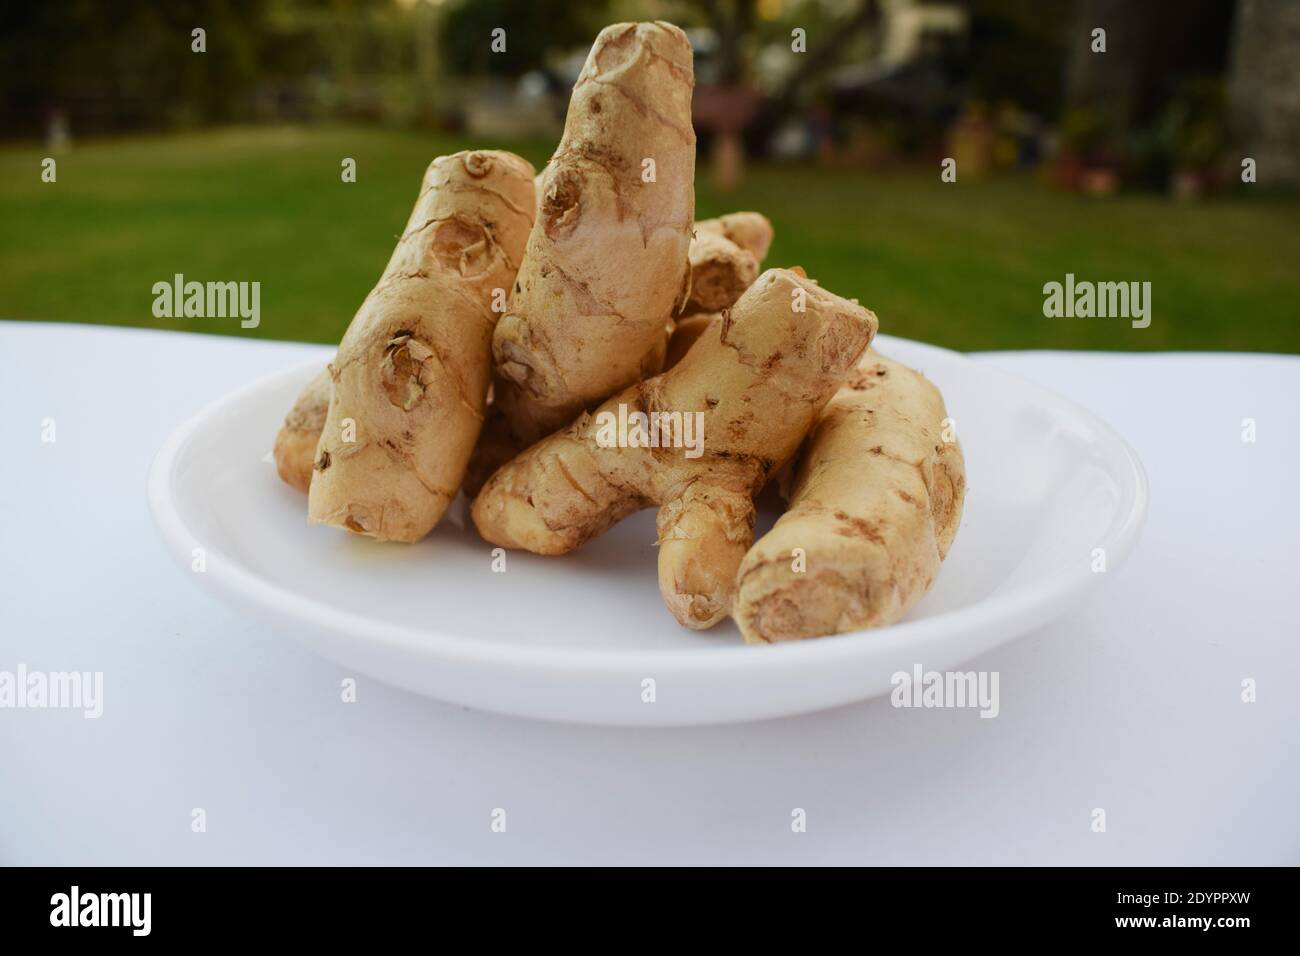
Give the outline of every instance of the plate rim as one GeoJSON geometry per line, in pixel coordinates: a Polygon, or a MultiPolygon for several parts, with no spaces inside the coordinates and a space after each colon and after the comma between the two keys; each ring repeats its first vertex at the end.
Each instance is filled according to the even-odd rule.
{"type": "MultiPolygon", "coordinates": [[[[187,568],[193,547],[202,546],[207,557],[204,578],[224,595],[292,624],[430,659],[551,673],[624,674],[631,668],[652,669],[658,674],[713,670],[720,662],[733,677],[774,668],[794,668],[885,656],[904,650],[921,651],[951,635],[955,618],[973,633],[1002,620],[1040,620],[1043,610],[1078,598],[1099,579],[1081,560],[1078,571],[1063,568],[1029,588],[1015,587],[961,608],[884,627],[766,645],[735,644],[663,649],[486,643],[466,634],[375,619],[332,606],[262,578],[220,548],[201,543],[182,517],[171,489],[178,458],[209,420],[253,394],[320,365],[318,357],[261,376],[203,405],[171,433],[155,455],[146,481],[150,513],[173,558],[187,568]]],[[[1143,530],[1149,507],[1149,481],[1137,452],[1112,426],[1080,404],[1018,374],[954,350],[889,335],[878,335],[872,345],[887,353],[894,342],[979,366],[981,370],[1063,405],[1105,437],[1121,452],[1119,464],[1126,466],[1119,505],[1096,546],[1105,549],[1108,570],[1118,569],[1130,556],[1143,530]]]]}

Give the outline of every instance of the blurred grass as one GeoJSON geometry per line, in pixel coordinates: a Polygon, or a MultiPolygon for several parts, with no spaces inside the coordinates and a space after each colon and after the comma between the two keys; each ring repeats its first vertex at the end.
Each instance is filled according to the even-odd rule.
{"type": "MultiPolygon", "coordinates": [[[[801,264],[826,287],[873,307],[885,332],[962,349],[1043,348],[1300,351],[1300,271],[1294,262],[1300,198],[1224,198],[1180,204],[1152,194],[1093,199],[1051,192],[1026,177],[944,185],[936,172],[871,173],[810,167],[752,167],[738,192],[722,198],[709,188],[702,163],[696,198],[699,218],[745,207],[764,211],[778,233],[768,264],[801,264]],[[1135,331],[1126,319],[1044,318],[1042,285],[1070,273],[1094,281],[1150,280],[1154,316],[1150,328],[1135,331]]],[[[58,183],[40,182],[40,148],[0,149],[0,317],[140,326],[334,343],[381,271],[415,198],[422,170],[433,156],[469,145],[440,134],[361,128],[278,128],[226,130],[84,143],[58,157],[58,183]],[[151,286],[179,272],[188,279],[261,281],[261,326],[244,331],[235,319],[154,319],[151,286]],[[342,158],[357,159],[358,182],[340,182],[342,158]]],[[[478,144],[515,148],[541,168],[553,144],[478,144]]]]}

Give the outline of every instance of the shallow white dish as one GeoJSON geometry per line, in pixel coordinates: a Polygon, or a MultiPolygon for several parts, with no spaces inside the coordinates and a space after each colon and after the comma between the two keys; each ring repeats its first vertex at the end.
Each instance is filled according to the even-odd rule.
{"type": "MultiPolygon", "coordinates": [[[[1146,478],[1133,451],[1112,430],[1080,407],[1009,373],[936,347],[880,335],[878,350],[921,370],[941,387],[966,457],[969,488],[960,532],[932,592],[898,626],[783,645],[745,646],[731,621],[705,633],[682,630],[661,603],[656,582],[653,510],[634,516],[570,556],[546,558],[510,551],[504,573],[493,572],[492,548],[471,528],[462,498],[428,539],[414,546],[385,544],[306,523],[306,498],[280,482],[267,451],[287,409],[320,363],[299,366],[252,383],[206,407],[170,437],[153,464],[148,491],[152,513],[172,553],[190,572],[195,548],[203,548],[205,570],[193,579],[353,670],[416,692],[467,706],[538,718],[601,724],[675,725],[756,720],[832,707],[887,692],[897,671],[950,669],[1063,613],[1103,576],[1093,572],[1094,549],[1104,548],[1107,570],[1113,572],[1134,547],[1146,514],[1146,478]],[[647,678],[654,681],[653,703],[643,691],[647,678]]],[[[775,519],[761,515],[759,534],[775,519]]]]}

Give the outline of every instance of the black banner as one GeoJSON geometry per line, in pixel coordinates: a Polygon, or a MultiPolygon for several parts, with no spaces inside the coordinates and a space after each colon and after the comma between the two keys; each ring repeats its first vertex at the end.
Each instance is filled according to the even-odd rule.
{"type": "Polygon", "coordinates": [[[1195,938],[1227,943],[1259,929],[1278,931],[1288,926],[1296,889],[1295,869],[638,869],[591,870],[569,869],[0,869],[0,921],[8,940],[56,941],[73,933],[83,943],[144,940],[235,942],[281,938],[336,944],[445,927],[494,934],[531,928],[539,937],[615,920],[638,938],[681,924],[730,942],[751,934],[851,923],[865,943],[877,933],[916,935],[916,939],[1040,939],[1044,931],[1072,938],[1124,938],[1179,943],[1195,938]]]}

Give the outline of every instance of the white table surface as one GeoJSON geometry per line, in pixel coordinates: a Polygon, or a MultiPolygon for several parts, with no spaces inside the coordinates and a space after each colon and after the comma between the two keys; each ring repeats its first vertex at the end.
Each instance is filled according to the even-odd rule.
{"type": "Polygon", "coordinates": [[[767,864],[1300,864],[1300,491],[1300,357],[1003,352],[982,357],[1075,398],[1114,425],[1138,450],[1150,475],[1153,507],[1135,558],[1106,581],[1089,607],[967,665],[1000,673],[1001,715],[988,721],[972,710],[895,710],[886,698],[818,714],[750,725],[667,730],[623,730],[538,723],[448,706],[360,678],[356,704],[339,700],[345,671],[201,592],[167,556],[147,512],[144,480],[154,452],[181,421],[222,392],[330,348],[179,334],[0,321],[0,671],[103,671],[104,715],[88,721],[78,711],[0,709],[0,862],[14,864],[456,863],[767,864]],[[507,810],[507,832],[491,832],[493,809],[507,810]],[[807,832],[791,832],[794,807],[807,811],[807,832]],[[1242,679],[1257,681],[1257,702],[1241,701],[1242,679]],[[207,832],[191,831],[192,808],[206,811],[207,832]],[[1256,420],[1257,441],[1242,442],[1242,419],[1256,420]],[[1106,833],[1092,832],[1092,810],[1106,810],[1106,833]],[[42,442],[43,420],[54,419],[56,441],[42,442]]]}

